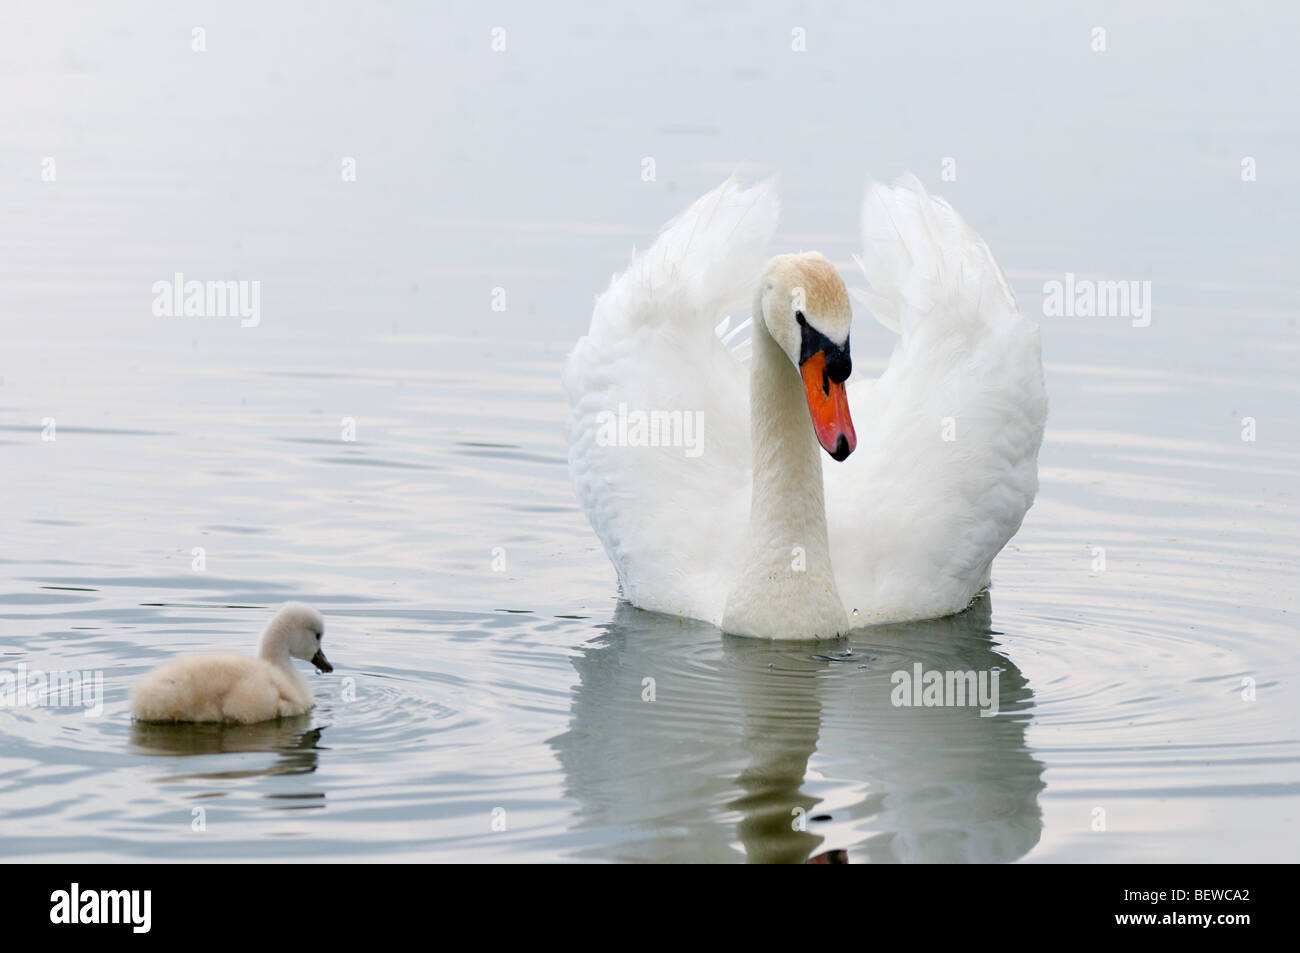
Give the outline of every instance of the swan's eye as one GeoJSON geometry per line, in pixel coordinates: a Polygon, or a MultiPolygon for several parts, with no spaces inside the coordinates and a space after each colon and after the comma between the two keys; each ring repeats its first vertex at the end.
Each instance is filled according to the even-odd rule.
{"type": "Polygon", "coordinates": [[[795,313],[795,315],[797,322],[800,326],[806,326],[806,320],[804,315],[802,311],[798,310],[795,313]]]}

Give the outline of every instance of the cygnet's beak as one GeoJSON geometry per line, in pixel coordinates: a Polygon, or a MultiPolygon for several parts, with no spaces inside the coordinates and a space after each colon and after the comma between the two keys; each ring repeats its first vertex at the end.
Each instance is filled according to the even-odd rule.
{"type": "Polygon", "coordinates": [[[332,672],[333,668],[322,651],[318,649],[310,661],[320,671],[326,673],[332,672]]]}

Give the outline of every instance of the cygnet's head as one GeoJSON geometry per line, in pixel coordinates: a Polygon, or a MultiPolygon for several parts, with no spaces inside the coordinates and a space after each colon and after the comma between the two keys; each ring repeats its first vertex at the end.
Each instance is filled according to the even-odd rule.
{"type": "Polygon", "coordinates": [[[831,262],[818,252],[780,255],[770,260],[760,284],[759,299],[764,326],[801,374],[815,434],[822,447],[837,461],[843,461],[856,448],[856,436],[849,413],[845,383],[852,370],[849,348],[851,310],[845,285],[831,262]]]}
{"type": "Polygon", "coordinates": [[[283,606],[268,623],[261,640],[261,655],[269,660],[283,657],[286,653],[290,656],[309,661],[323,672],[331,672],[332,668],[321,648],[324,629],[324,620],[317,610],[301,602],[291,602],[283,606]]]}

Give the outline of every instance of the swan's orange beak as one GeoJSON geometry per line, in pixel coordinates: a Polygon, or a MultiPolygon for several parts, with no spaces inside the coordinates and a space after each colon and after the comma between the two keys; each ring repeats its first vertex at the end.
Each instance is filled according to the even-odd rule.
{"type": "Polygon", "coordinates": [[[825,351],[816,351],[799,365],[815,432],[820,445],[837,461],[844,461],[856,447],[856,436],[849,411],[845,383],[832,381],[827,373],[827,356],[825,351]]]}

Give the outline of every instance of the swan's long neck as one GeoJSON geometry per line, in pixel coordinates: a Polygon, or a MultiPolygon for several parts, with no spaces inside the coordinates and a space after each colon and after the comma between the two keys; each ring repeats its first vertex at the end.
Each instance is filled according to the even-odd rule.
{"type": "Polygon", "coordinates": [[[809,557],[816,552],[829,569],[829,560],[820,449],[812,428],[799,374],[767,330],[761,318],[754,321],[750,392],[753,481],[750,522],[751,544],[766,541],[776,545],[784,541],[787,558],[792,546],[801,546],[809,557]]]}
{"type": "Polygon", "coordinates": [[[830,638],[847,632],[847,617],[837,594],[830,560],[819,444],[813,431],[799,373],[770,334],[762,318],[762,301],[755,302],[750,388],[753,479],[747,552],[740,578],[727,599],[722,628],[729,632],[775,638],[830,638]]]}

